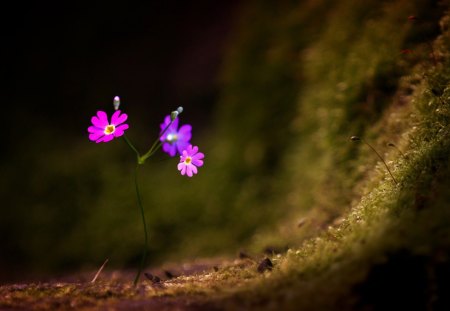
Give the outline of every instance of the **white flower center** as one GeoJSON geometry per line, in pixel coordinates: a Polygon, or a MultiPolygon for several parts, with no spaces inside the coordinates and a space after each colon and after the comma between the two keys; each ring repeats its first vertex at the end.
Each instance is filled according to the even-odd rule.
{"type": "Polygon", "coordinates": [[[167,135],[166,140],[167,142],[172,143],[177,141],[178,140],[178,136],[177,134],[173,134],[171,133],[167,135]]]}
{"type": "Polygon", "coordinates": [[[110,134],[114,133],[115,129],[115,126],[113,125],[108,125],[107,127],[106,125],[104,132],[106,135],[110,135],[110,134]]]}
{"type": "Polygon", "coordinates": [[[192,160],[192,158],[188,156],[188,158],[187,156],[184,162],[186,162],[184,163],[188,165],[191,164],[192,160]]]}

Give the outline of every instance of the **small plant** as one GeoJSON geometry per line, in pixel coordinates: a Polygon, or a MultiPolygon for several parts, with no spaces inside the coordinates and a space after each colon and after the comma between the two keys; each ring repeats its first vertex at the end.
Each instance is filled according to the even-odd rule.
{"type": "Polygon", "coordinates": [[[370,148],[379,158],[384,164],[386,168],[392,179],[397,186],[398,183],[396,179],[395,179],[387,164],[383,158],[376,150],[376,149],[364,140],[361,138],[357,136],[352,136],[351,135],[350,140],[355,142],[360,141],[362,142],[370,148]]]}
{"type": "Polygon", "coordinates": [[[110,121],[106,112],[97,110],[97,114],[91,118],[92,125],[88,127],[89,139],[95,143],[109,142],[116,138],[121,137],[136,156],[136,165],[134,173],[134,182],[137,200],[142,219],[144,231],[144,247],[140,265],[134,281],[134,286],[138,283],[141,273],[146,261],[148,245],[148,236],[144,210],[138,184],[138,168],[162,146],[163,151],[167,153],[172,157],[179,153],[180,159],[177,167],[181,174],[190,177],[198,173],[198,167],[203,166],[203,162],[204,154],[199,151],[198,147],[190,145],[192,126],[186,124],[178,128],[179,116],[182,112],[184,108],[180,107],[168,114],[160,126],[161,131],[159,135],[146,153],[142,155],[132,143],[125,133],[129,126],[126,122],[128,118],[127,114],[123,113],[119,110],[120,103],[120,99],[117,95],[113,101],[115,111],[112,115],[110,121]]]}

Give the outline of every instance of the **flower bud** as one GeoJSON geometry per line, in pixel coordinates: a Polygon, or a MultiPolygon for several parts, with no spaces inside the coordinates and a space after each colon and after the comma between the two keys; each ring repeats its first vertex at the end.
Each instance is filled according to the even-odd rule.
{"type": "Polygon", "coordinates": [[[113,101],[113,105],[115,110],[118,110],[120,105],[120,100],[119,96],[115,96],[113,101]]]}
{"type": "Polygon", "coordinates": [[[179,113],[177,112],[179,111],[172,111],[170,115],[171,119],[171,121],[174,121],[177,117],[179,113]]]}
{"type": "Polygon", "coordinates": [[[183,112],[183,107],[179,106],[181,107],[179,107],[174,111],[171,112],[171,120],[174,121],[178,116],[180,114],[183,112]]]}

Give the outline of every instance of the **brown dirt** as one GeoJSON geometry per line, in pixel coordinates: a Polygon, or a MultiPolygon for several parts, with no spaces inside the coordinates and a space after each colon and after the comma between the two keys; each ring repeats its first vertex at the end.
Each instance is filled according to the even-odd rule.
{"type": "Polygon", "coordinates": [[[0,310],[143,310],[223,310],[219,301],[221,284],[226,284],[227,280],[221,283],[214,283],[219,279],[228,279],[220,277],[222,271],[235,271],[249,267],[256,272],[257,263],[248,258],[234,260],[216,259],[199,260],[191,263],[166,265],[153,269],[145,270],[147,276],[142,276],[138,285],[134,287],[132,283],[134,271],[103,271],[94,284],[91,280],[97,271],[76,274],[70,275],[47,282],[35,282],[16,284],[11,284],[0,286],[0,310]]]}

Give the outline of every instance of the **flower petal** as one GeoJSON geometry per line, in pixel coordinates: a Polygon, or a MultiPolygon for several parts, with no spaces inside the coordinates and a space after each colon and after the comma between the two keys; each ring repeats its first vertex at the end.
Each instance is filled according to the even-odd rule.
{"type": "Polygon", "coordinates": [[[115,125],[116,126],[121,124],[126,121],[128,117],[124,112],[122,115],[120,110],[118,110],[112,115],[111,120],[111,124],[115,125]]]}
{"type": "Polygon", "coordinates": [[[114,135],[105,135],[103,139],[103,142],[108,142],[114,139],[114,135]]]}
{"type": "MultiPolygon", "coordinates": [[[[171,118],[170,115],[167,115],[164,120],[164,122],[160,124],[161,133],[171,122],[171,118]]],[[[167,132],[171,129],[173,129],[176,133],[178,126],[178,118],[172,122],[172,123],[170,127],[167,131],[167,132]]]]}
{"type": "Polygon", "coordinates": [[[103,142],[104,136],[101,137],[94,142],[99,143],[103,142]]]}
{"type": "MultiPolygon", "coordinates": [[[[176,131],[177,131],[179,122],[179,120],[177,117],[172,123],[170,127],[171,128],[175,130],[176,131]]],[[[169,115],[169,124],[171,121],[171,119],[169,115]]]]}
{"type": "Polygon", "coordinates": [[[187,143],[189,142],[192,136],[191,131],[193,126],[185,124],[187,125],[182,125],[178,131],[178,139],[186,142],[187,143]]]}
{"type": "Polygon", "coordinates": [[[188,145],[185,150],[187,155],[191,156],[192,154],[192,145],[188,145]]]}
{"type": "Polygon", "coordinates": [[[115,128],[115,130],[113,134],[115,137],[119,137],[123,135],[125,130],[129,128],[128,124],[122,124],[115,128]]]}
{"type": "Polygon", "coordinates": [[[203,165],[203,161],[201,160],[193,159],[192,162],[192,164],[198,167],[204,166],[203,165]]]}
{"type": "Polygon", "coordinates": [[[185,175],[186,171],[186,165],[184,163],[180,163],[178,166],[179,170],[181,166],[181,175],[185,175]]]}
{"type": "Polygon", "coordinates": [[[98,139],[104,135],[104,133],[102,132],[97,132],[95,133],[91,133],[89,134],[89,138],[92,142],[93,141],[97,142],[98,139]]]}
{"type": "Polygon", "coordinates": [[[181,170],[184,164],[185,163],[178,163],[177,168],[179,169],[177,170],[181,170]]]}
{"type": "Polygon", "coordinates": [[[192,158],[196,160],[200,160],[204,158],[204,154],[200,152],[198,153],[197,153],[194,155],[192,155],[192,158]]]}
{"type": "Polygon", "coordinates": [[[170,122],[170,116],[166,116],[163,122],[163,123],[160,124],[160,130],[163,131],[170,122]]]}
{"type": "Polygon", "coordinates": [[[182,155],[183,150],[184,152],[188,146],[188,142],[181,141],[177,141],[176,144],[177,149],[180,155],[181,153],[182,155]]]}
{"type": "Polygon", "coordinates": [[[94,126],[90,126],[89,128],[88,126],[88,132],[90,133],[94,133],[99,132],[103,133],[104,130],[98,127],[94,126]]]}
{"type": "Polygon", "coordinates": [[[186,165],[186,171],[188,172],[186,172],[189,177],[192,177],[193,176],[192,169],[193,166],[192,165],[188,165],[187,167],[186,165]]]}
{"type": "Polygon", "coordinates": [[[169,152],[171,145],[168,143],[164,143],[162,146],[162,148],[164,152],[169,153],[169,152]]]}
{"type": "Polygon", "coordinates": [[[97,111],[97,115],[92,117],[91,120],[91,121],[93,125],[104,129],[107,125],[109,125],[107,116],[106,112],[102,111],[97,111]]]}
{"type": "Polygon", "coordinates": [[[193,174],[197,174],[198,170],[197,172],[197,167],[194,165],[190,165],[191,171],[192,169],[193,174]]]}
{"type": "Polygon", "coordinates": [[[176,155],[176,145],[168,143],[164,143],[163,146],[163,151],[167,153],[172,157],[176,155]]]}

